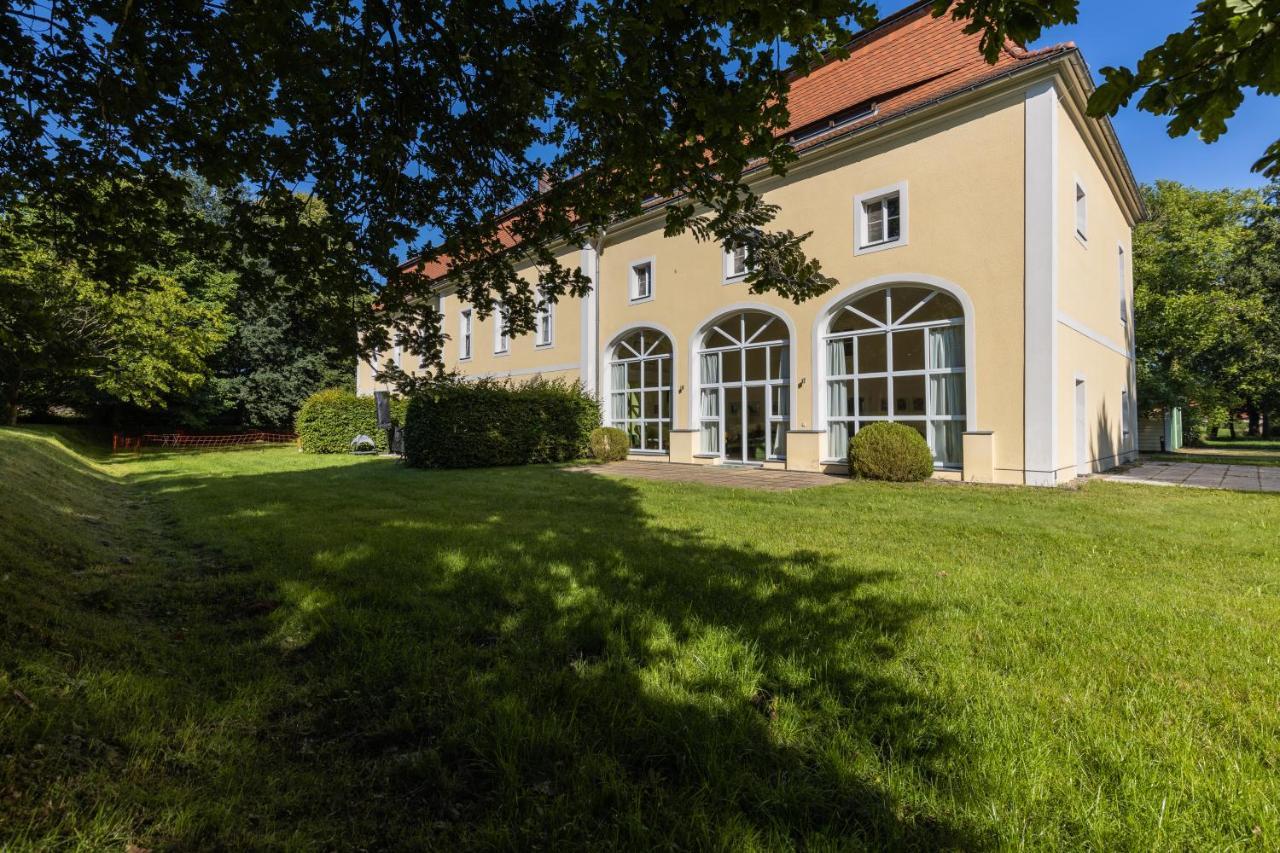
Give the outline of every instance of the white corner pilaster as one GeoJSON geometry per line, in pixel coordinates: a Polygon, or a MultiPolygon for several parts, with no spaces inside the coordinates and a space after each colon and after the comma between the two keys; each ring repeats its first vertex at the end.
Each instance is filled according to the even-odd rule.
{"type": "Polygon", "coordinates": [[[599,256],[596,244],[589,242],[583,245],[580,254],[580,271],[591,280],[591,291],[581,303],[580,377],[588,392],[594,394],[599,391],[599,287],[600,283],[599,256]]]}
{"type": "Polygon", "coordinates": [[[1044,81],[1027,90],[1025,105],[1025,269],[1024,366],[1024,463],[1026,483],[1030,485],[1056,486],[1058,433],[1057,404],[1057,375],[1058,349],[1056,316],[1058,279],[1058,94],[1053,81],[1044,81]]]}

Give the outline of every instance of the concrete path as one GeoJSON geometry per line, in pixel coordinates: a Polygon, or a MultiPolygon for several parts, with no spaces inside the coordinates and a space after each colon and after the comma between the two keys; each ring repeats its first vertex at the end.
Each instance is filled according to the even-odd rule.
{"type": "Polygon", "coordinates": [[[1119,473],[1098,475],[1100,479],[1156,485],[1170,485],[1203,488],[1213,488],[1253,492],[1280,492],[1280,467],[1268,466],[1182,462],[1144,461],[1137,464],[1119,473]]]}
{"type": "Polygon", "coordinates": [[[634,478],[670,482],[692,483],[767,491],[788,491],[849,482],[849,478],[824,474],[775,470],[758,468],[637,461],[624,461],[571,468],[566,470],[589,473],[602,476],[634,478]]]}

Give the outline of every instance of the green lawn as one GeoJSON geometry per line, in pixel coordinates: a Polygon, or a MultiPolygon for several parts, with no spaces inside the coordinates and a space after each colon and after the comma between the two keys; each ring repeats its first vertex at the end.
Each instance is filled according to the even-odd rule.
{"type": "Polygon", "coordinates": [[[156,848],[723,849],[941,848],[1266,849],[1280,842],[1280,496],[1092,483],[1080,490],[854,483],[784,495],[607,479],[547,467],[444,473],[405,470],[390,460],[309,457],[288,449],[100,460],[47,431],[0,431],[0,847],[156,848]]]}

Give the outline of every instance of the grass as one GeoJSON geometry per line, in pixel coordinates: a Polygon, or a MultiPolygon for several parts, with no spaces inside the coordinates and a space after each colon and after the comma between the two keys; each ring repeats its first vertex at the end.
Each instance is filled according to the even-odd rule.
{"type": "Polygon", "coordinates": [[[1280,467],[1280,439],[1248,438],[1230,439],[1222,430],[1217,438],[1206,438],[1202,447],[1188,448],[1169,453],[1152,453],[1142,455],[1153,460],[1219,464],[1252,465],[1267,467],[1280,467]]]}
{"type": "Polygon", "coordinates": [[[1280,840],[1280,597],[1280,497],[1094,482],[1078,490],[855,483],[783,495],[603,478],[546,467],[464,472],[410,472],[387,460],[313,457],[279,449],[105,460],[46,430],[0,430],[0,749],[0,847],[575,849],[628,848],[780,849],[919,848],[1267,849],[1280,840]]]}

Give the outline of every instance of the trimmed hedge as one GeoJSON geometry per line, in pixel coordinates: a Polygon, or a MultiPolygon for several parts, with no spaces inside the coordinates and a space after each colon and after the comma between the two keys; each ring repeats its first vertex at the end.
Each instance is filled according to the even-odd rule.
{"type": "MultiPolygon", "coordinates": [[[[296,418],[295,428],[302,451],[312,453],[348,453],[352,451],[351,442],[357,435],[364,434],[373,438],[379,451],[387,452],[387,434],[377,428],[376,402],[372,396],[357,396],[351,392],[339,389],[328,389],[314,393],[304,402],[296,418]]],[[[391,406],[393,421],[403,425],[407,401],[392,397],[391,406]]]]}
{"type": "Polygon", "coordinates": [[[859,430],[850,441],[849,456],[851,473],[863,478],[899,482],[917,482],[932,476],[934,470],[932,454],[925,440],[918,431],[904,424],[888,422],[878,422],[859,430]]]}
{"type": "Polygon", "coordinates": [[[536,379],[523,384],[495,380],[463,381],[451,377],[428,384],[410,398],[405,421],[405,452],[408,465],[429,468],[467,468],[570,461],[587,455],[591,431],[600,424],[600,404],[578,383],[536,379]]]}
{"type": "Polygon", "coordinates": [[[596,459],[603,462],[626,460],[630,449],[630,442],[628,434],[624,430],[613,427],[599,427],[591,432],[589,440],[592,456],[596,459]]]}

